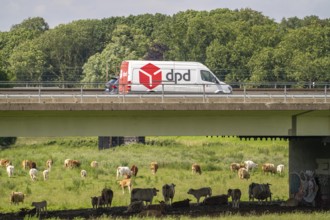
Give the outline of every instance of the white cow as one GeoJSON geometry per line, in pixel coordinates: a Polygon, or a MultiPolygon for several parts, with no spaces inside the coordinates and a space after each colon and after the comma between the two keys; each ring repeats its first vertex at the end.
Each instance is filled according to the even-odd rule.
{"type": "Polygon", "coordinates": [[[81,174],[80,172],[82,178],[86,178],[87,176],[87,171],[85,170],[81,170],[81,174]]]}
{"type": "Polygon", "coordinates": [[[251,160],[246,160],[248,161],[244,161],[245,167],[248,171],[250,171],[257,168],[258,166],[259,165],[255,163],[251,160]]]}
{"type": "Polygon", "coordinates": [[[129,167],[119,166],[117,169],[117,176],[116,176],[118,180],[119,176],[123,177],[122,176],[126,175],[130,177],[132,174],[132,173],[129,167]]]}
{"type": "Polygon", "coordinates": [[[7,171],[8,177],[12,177],[14,172],[14,166],[12,165],[7,165],[6,169],[7,171]]]}
{"type": "Polygon", "coordinates": [[[43,176],[45,182],[48,178],[49,174],[49,170],[47,169],[43,171],[43,176]]]}
{"type": "Polygon", "coordinates": [[[29,174],[31,178],[33,181],[37,179],[37,176],[38,170],[34,168],[32,168],[31,170],[30,168],[29,174]]]}
{"type": "Polygon", "coordinates": [[[279,164],[277,167],[277,174],[278,172],[281,176],[284,171],[284,165],[283,164],[279,164]]]}

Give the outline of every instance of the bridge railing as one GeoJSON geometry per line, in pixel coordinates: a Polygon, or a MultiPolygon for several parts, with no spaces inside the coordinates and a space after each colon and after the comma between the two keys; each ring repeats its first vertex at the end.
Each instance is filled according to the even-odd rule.
{"type": "Polygon", "coordinates": [[[47,83],[37,84],[39,83],[24,82],[24,86],[18,86],[23,84],[23,82],[17,84],[17,83],[10,83],[0,84],[0,103],[91,103],[116,103],[139,102],[137,103],[149,102],[162,103],[167,102],[186,103],[190,102],[197,103],[213,103],[217,102],[226,103],[273,102],[286,103],[290,102],[303,103],[328,103],[330,99],[330,83],[320,83],[314,84],[310,87],[308,83],[302,87],[291,83],[281,83],[273,84],[269,83],[261,84],[254,84],[248,83],[237,85],[233,85],[234,89],[232,94],[212,94],[206,93],[205,84],[200,84],[202,93],[194,94],[166,94],[166,85],[162,85],[162,91],[157,94],[152,93],[134,94],[111,94],[105,91],[105,87],[100,84],[92,84],[70,83],[68,82],[60,84],[47,83]],[[65,88],[59,87],[59,85],[64,85],[65,88]]]}

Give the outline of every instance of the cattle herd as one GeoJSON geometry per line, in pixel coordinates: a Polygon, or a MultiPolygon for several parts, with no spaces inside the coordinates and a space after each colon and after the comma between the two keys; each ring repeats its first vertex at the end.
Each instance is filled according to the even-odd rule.
{"type": "MultiPolygon", "coordinates": [[[[117,167],[116,174],[117,181],[124,195],[126,187],[130,196],[130,203],[125,213],[140,213],[148,207],[152,207],[153,198],[158,194],[159,190],[155,188],[134,188],[132,178],[136,177],[138,173],[138,168],[135,164],[130,167],[124,166],[117,167]]],[[[211,187],[203,187],[195,189],[192,188],[188,189],[187,194],[192,196],[196,199],[197,205],[220,205],[229,204],[227,199],[231,198],[231,203],[233,208],[239,208],[240,201],[242,193],[240,189],[228,189],[227,194],[216,195],[212,195],[212,191],[211,187]],[[199,199],[204,198],[202,202],[199,199]]],[[[164,201],[160,202],[159,208],[158,212],[163,212],[164,208],[169,205],[174,208],[183,207],[189,207],[191,199],[187,199],[180,201],[173,201],[175,194],[175,186],[174,182],[169,184],[164,184],[161,191],[164,201]]],[[[265,184],[251,183],[248,190],[249,196],[249,200],[257,199],[260,203],[265,200],[272,199],[272,194],[270,188],[270,184],[266,183],[265,184]]],[[[101,207],[111,207],[114,193],[110,188],[104,188],[99,195],[91,197],[91,204],[94,210],[101,207]]],[[[230,163],[230,171],[237,172],[239,179],[249,179],[252,171],[259,165],[250,160],[242,163],[230,163]]],[[[36,163],[29,160],[22,160],[22,168],[28,171],[31,181],[37,181],[39,171],[36,163]]],[[[282,175],[284,171],[284,165],[281,164],[276,167],[270,163],[264,163],[261,168],[264,174],[269,173],[273,174],[278,173],[282,175]]],[[[10,196],[10,202],[13,204],[23,203],[25,195],[21,192],[12,192],[10,196]]],[[[8,159],[0,159],[0,165],[6,168],[9,177],[14,176],[14,167],[8,159]]],[[[51,159],[46,161],[45,165],[46,169],[42,171],[43,179],[45,182],[49,177],[53,163],[51,159]]],[[[64,162],[64,168],[79,168],[82,163],[78,160],[66,159],[64,162]]],[[[40,212],[47,211],[47,201],[31,203],[40,212]]],[[[193,163],[191,169],[193,175],[197,174],[202,175],[202,170],[200,165],[193,163]]],[[[150,170],[153,175],[157,175],[158,163],[154,161],[150,163],[150,170]]],[[[98,161],[93,161],[89,164],[93,169],[98,167],[98,161]]],[[[87,178],[87,170],[81,170],[80,174],[82,178],[87,178]]]]}

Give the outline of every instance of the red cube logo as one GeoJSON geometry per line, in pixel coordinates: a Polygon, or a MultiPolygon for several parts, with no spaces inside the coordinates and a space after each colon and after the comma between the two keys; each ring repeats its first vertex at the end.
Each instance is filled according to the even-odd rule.
{"type": "Polygon", "coordinates": [[[162,78],[162,73],[160,68],[150,63],[142,67],[141,68],[139,72],[139,77],[140,83],[149,89],[153,89],[159,85],[161,84],[162,78]]]}

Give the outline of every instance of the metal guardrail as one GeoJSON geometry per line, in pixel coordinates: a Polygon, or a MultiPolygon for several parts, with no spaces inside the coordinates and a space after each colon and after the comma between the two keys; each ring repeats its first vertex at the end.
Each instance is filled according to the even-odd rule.
{"type": "Polygon", "coordinates": [[[175,95],[165,94],[156,95],[152,94],[139,95],[137,94],[121,95],[99,94],[86,94],[83,93],[79,94],[7,94],[0,94],[0,104],[3,103],[258,103],[262,102],[281,103],[329,103],[330,98],[330,94],[319,95],[287,94],[237,94],[239,95],[231,94],[227,95],[223,94],[219,95],[212,95],[202,94],[198,95],[180,94],[175,95]]]}
{"type": "MultiPolygon", "coordinates": [[[[277,88],[266,87],[270,85],[275,86],[275,84],[262,84],[262,88],[255,88],[257,84],[241,84],[242,88],[234,88],[233,94],[209,94],[205,93],[205,85],[201,84],[203,87],[203,92],[199,94],[168,94],[164,92],[164,86],[162,86],[163,92],[155,94],[154,93],[146,94],[109,94],[102,88],[96,88],[90,84],[86,84],[76,83],[72,84],[68,82],[61,84],[71,88],[60,88],[49,83],[46,87],[35,87],[31,87],[30,82],[24,82],[27,87],[22,87],[0,88],[0,103],[73,103],[141,103],[146,102],[163,103],[167,102],[182,103],[251,103],[255,102],[290,103],[328,103],[330,99],[330,83],[322,83],[314,84],[314,87],[305,89],[294,89],[294,84],[280,84],[284,87],[279,87],[280,82],[276,84],[277,88]]],[[[94,84],[99,86],[101,84],[94,84]]]]}

